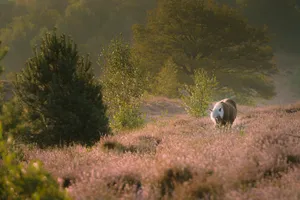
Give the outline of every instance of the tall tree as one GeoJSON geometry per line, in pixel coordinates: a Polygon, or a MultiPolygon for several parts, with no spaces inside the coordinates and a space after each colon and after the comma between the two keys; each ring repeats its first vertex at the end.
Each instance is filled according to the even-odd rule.
{"type": "Polygon", "coordinates": [[[249,25],[247,21],[238,10],[226,5],[219,4],[211,0],[158,0],[157,7],[150,12],[148,16],[146,25],[136,25],[133,27],[134,35],[134,46],[135,50],[139,56],[144,58],[144,66],[155,75],[160,69],[165,59],[172,55],[173,59],[181,68],[181,74],[190,75],[198,68],[204,68],[209,73],[214,72],[222,88],[226,87],[237,93],[241,94],[246,97],[258,97],[269,98],[274,95],[274,87],[269,76],[276,71],[276,67],[272,62],[273,54],[272,49],[269,45],[270,40],[264,27],[260,28],[249,25]]]}

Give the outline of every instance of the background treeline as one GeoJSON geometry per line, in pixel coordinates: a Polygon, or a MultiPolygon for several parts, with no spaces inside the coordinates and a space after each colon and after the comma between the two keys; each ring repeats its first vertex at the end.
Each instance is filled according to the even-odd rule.
{"type": "MultiPolygon", "coordinates": [[[[2,0],[0,2],[0,39],[6,45],[10,46],[10,52],[4,61],[7,67],[7,72],[19,70],[24,65],[24,61],[32,54],[30,46],[34,45],[38,38],[48,29],[52,29],[55,25],[61,31],[67,34],[71,34],[82,50],[91,53],[92,59],[96,60],[97,55],[102,47],[106,45],[112,38],[115,35],[122,32],[125,38],[129,40],[132,38],[131,26],[134,24],[144,23],[146,19],[147,11],[154,8],[157,4],[157,0],[112,0],[110,1],[100,0],[2,0]]],[[[299,18],[300,20],[299,3],[294,0],[281,1],[277,0],[218,0],[222,3],[226,3],[241,8],[243,12],[250,22],[260,25],[266,24],[271,32],[273,47],[284,49],[286,51],[299,51],[300,40],[297,38],[300,33],[299,18]]],[[[95,70],[99,73],[99,68],[95,70]]]]}
{"type": "Polygon", "coordinates": [[[116,34],[121,33],[128,41],[131,37],[131,25],[137,23],[142,23],[145,19],[147,10],[153,8],[155,4],[155,0],[130,0],[126,1],[120,0],[113,0],[109,1],[103,0],[89,0],[85,1],[79,0],[25,0],[18,0],[14,1],[6,0],[1,0],[0,5],[0,39],[4,44],[10,46],[10,52],[7,56],[4,63],[7,67],[7,72],[19,70],[23,66],[26,59],[32,55],[31,47],[37,42],[40,37],[45,31],[57,26],[58,30],[72,36],[78,44],[81,51],[90,53],[94,62],[103,46],[107,44],[116,34]]]}
{"type": "MultiPolygon", "coordinates": [[[[151,85],[147,90],[154,94],[175,97],[181,95],[178,91],[182,84],[193,84],[192,76],[197,68],[205,68],[209,74],[216,75],[219,86],[219,97],[236,95],[243,102],[254,102],[248,96],[269,99],[275,95],[275,89],[270,76],[277,72],[274,60],[274,54],[277,50],[295,53],[299,52],[300,41],[297,36],[300,32],[298,19],[300,18],[299,3],[295,0],[282,1],[260,0],[215,0],[198,1],[180,0],[113,0],[109,1],[97,0],[2,0],[0,6],[0,41],[10,49],[3,62],[6,69],[4,74],[18,71],[23,68],[26,60],[33,55],[32,47],[40,43],[41,36],[47,31],[57,27],[57,32],[72,36],[82,53],[89,53],[92,63],[96,64],[100,53],[116,35],[122,33],[124,38],[130,45],[134,54],[141,58],[139,67],[149,72],[149,81],[151,85]],[[169,86],[169,88],[161,87],[163,85],[169,86]]],[[[94,65],[95,72],[98,77],[104,70],[102,65],[94,65]]]]}

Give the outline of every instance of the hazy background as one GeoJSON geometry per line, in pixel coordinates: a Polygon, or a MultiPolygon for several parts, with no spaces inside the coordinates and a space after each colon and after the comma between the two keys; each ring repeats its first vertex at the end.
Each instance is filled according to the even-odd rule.
{"type": "MultiPolygon", "coordinates": [[[[61,0],[0,0],[0,40],[5,45],[9,47],[9,52],[3,61],[5,68],[5,72],[2,78],[11,72],[17,72],[24,66],[25,62],[32,54],[32,49],[39,41],[40,36],[47,30],[51,30],[55,25],[58,29],[58,31],[70,34],[78,45],[81,52],[91,54],[96,73],[100,74],[100,67],[96,64],[97,58],[102,49],[106,46],[113,37],[121,33],[128,41],[132,42],[132,26],[136,24],[145,24],[148,11],[156,7],[156,0],[150,0],[61,0]]],[[[299,8],[300,2],[295,0],[224,0],[219,0],[219,2],[239,8],[248,19],[251,24],[261,26],[265,25],[269,28],[269,32],[272,39],[271,43],[274,53],[274,59],[281,73],[274,76],[277,95],[271,100],[264,101],[263,103],[289,103],[299,99],[300,91],[300,61],[299,57],[300,49],[300,13],[299,8]]]]}

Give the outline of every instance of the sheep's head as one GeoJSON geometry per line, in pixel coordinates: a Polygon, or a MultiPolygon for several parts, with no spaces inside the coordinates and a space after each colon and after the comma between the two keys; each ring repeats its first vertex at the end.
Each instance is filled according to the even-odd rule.
{"type": "Polygon", "coordinates": [[[211,113],[210,114],[211,119],[215,121],[216,123],[222,119],[223,119],[224,115],[224,111],[223,104],[220,102],[218,102],[214,107],[213,109],[210,109],[211,113]]]}

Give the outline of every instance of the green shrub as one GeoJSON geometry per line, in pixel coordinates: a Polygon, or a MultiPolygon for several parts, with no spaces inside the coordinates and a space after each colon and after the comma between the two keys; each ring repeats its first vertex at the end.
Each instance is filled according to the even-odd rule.
{"type": "Polygon", "coordinates": [[[164,65],[159,73],[155,79],[155,82],[152,87],[153,93],[156,95],[165,96],[171,98],[179,97],[178,96],[178,89],[180,85],[178,81],[178,67],[171,57],[170,59],[167,59],[164,65]]]}
{"type": "Polygon", "coordinates": [[[84,57],[79,55],[76,44],[69,38],[63,34],[58,37],[55,31],[47,32],[42,39],[39,52],[36,48],[33,57],[28,60],[25,67],[16,77],[14,84],[17,96],[28,111],[28,115],[33,127],[40,131],[39,136],[43,139],[36,141],[40,144],[67,144],[74,142],[92,144],[98,140],[102,136],[109,132],[108,119],[106,115],[106,107],[102,101],[101,85],[96,80],[93,73],[91,63],[88,56],[84,57]]]}
{"type": "MultiPolygon", "coordinates": [[[[13,97],[12,99],[4,103],[2,107],[2,112],[0,116],[0,121],[2,122],[4,133],[4,138],[7,138],[8,135],[12,135],[15,139],[15,142],[19,144],[20,143],[28,143],[32,142],[31,139],[31,132],[34,131],[32,124],[29,122],[28,117],[28,113],[26,109],[24,109],[16,97],[13,97]]],[[[19,157],[20,153],[17,153],[18,157],[19,157]]],[[[11,145],[14,146],[18,146],[17,144],[15,145],[11,145]]]]}
{"type": "Polygon", "coordinates": [[[118,112],[114,114],[113,119],[113,127],[117,129],[134,129],[134,128],[142,126],[144,124],[144,120],[140,111],[138,107],[129,105],[123,105],[119,110],[118,112]]]}
{"type": "Polygon", "coordinates": [[[22,109],[20,102],[18,102],[17,98],[14,98],[4,103],[2,107],[2,112],[0,117],[1,123],[2,121],[4,131],[7,132],[14,132],[15,128],[16,130],[18,126],[24,122],[25,116],[26,111],[22,109]]]}
{"type": "Polygon", "coordinates": [[[32,161],[26,166],[23,164],[17,162],[15,153],[9,151],[11,145],[13,141],[10,137],[6,141],[2,136],[2,127],[0,127],[0,153],[1,157],[0,172],[0,199],[8,199],[15,200],[23,199],[44,200],[48,199],[65,200],[70,199],[66,193],[66,192],[61,190],[58,183],[56,181],[50,174],[43,169],[41,162],[37,161],[32,161]]]}
{"type": "MultiPolygon", "coordinates": [[[[6,47],[3,48],[0,48],[0,61],[3,60],[6,55],[8,51],[8,48],[6,47]]],[[[3,72],[4,68],[5,67],[0,64],[0,74],[3,72]]],[[[1,43],[2,43],[0,40],[0,47],[1,47],[1,43]]]]}
{"type": "Polygon", "coordinates": [[[193,79],[194,81],[194,85],[184,85],[184,90],[189,94],[185,95],[182,95],[182,98],[186,111],[190,114],[196,117],[201,117],[206,115],[207,113],[209,104],[212,102],[215,91],[217,84],[218,84],[215,76],[214,75],[210,76],[209,75],[204,69],[197,69],[194,73],[193,79]]]}
{"type": "Polygon", "coordinates": [[[14,140],[9,146],[10,150],[9,148],[8,150],[16,153],[16,156],[17,160],[23,160],[24,155],[19,145],[21,141],[24,142],[28,132],[29,128],[25,122],[25,113],[23,109],[22,111],[20,104],[18,104],[16,98],[14,98],[9,101],[4,103],[2,107],[2,112],[0,116],[1,125],[3,126],[3,139],[8,139],[10,134],[11,135],[17,140],[14,140]]]}
{"type": "Polygon", "coordinates": [[[114,128],[121,129],[135,128],[143,124],[142,114],[139,110],[141,99],[146,87],[145,74],[139,66],[139,60],[132,53],[129,45],[121,38],[117,38],[112,40],[106,51],[103,51],[99,59],[99,64],[103,71],[101,79],[101,82],[103,86],[104,102],[108,105],[108,109],[110,116],[113,120],[111,121],[114,128]]]}

